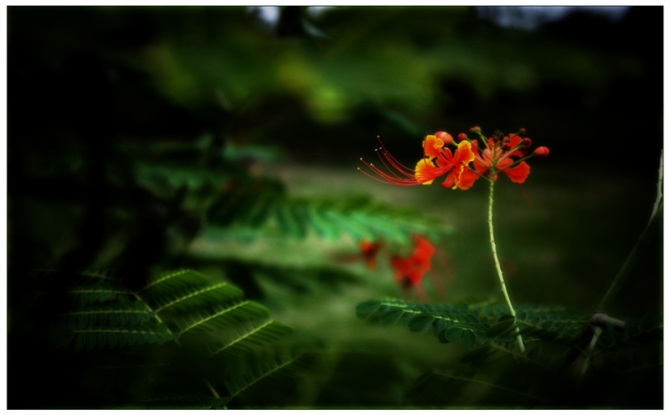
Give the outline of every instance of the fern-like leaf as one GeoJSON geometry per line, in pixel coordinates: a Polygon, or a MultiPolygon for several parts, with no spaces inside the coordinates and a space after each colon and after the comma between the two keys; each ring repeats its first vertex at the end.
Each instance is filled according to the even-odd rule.
{"type": "Polygon", "coordinates": [[[140,325],[138,324],[146,323],[155,317],[155,314],[147,309],[145,304],[139,301],[135,301],[120,306],[119,304],[82,307],[73,312],[63,313],[67,318],[67,327],[74,329],[82,329],[94,326],[108,326],[112,327],[117,326],[140,325]]]}
{"type": "Polygon", "coordinates": [[[244,233],[248,239],[254,235],[253,229],[260,235],[266,236],[273,233],[277,235],[287,235],[294,238],[306,238],[311,232],[324,240],[335,240],[345,235],[349,235],[356,239],[372,239],[383,238],[390,241],[406,242],[409,236],[416,233],[434,237],[450,232],[441,222],[426,217],[418,212],[388,206],[375,201],[367,196],[351,196],[339,199],[315,198],[291,198],[280,192],[263,192],[262,196],[256,195],[229,195],[230,200],[215,204],[210,213],[210,223],[216,226],[229,225],[233,231],[239,234],[244,233]]]}
{"type": "Polygon", "coordinates": [[[253,359],[241,359],[237,362],[247,370],[235,370],[234,375],[225,380],[225,384],[231,398],[240,394],[262,380],[272,375],[276,375],[288,370],[300,359],[302,355],[298,353],[263,356],[255,355],[253,359]]]}
{"type": "Polygon", "coordinates": [[[105,327],[77,328],[72,330],[75,343],[74,347],[76,351],[91,350],[99,348],[112,348],[136,345],[137,344],[147,344],[164,343],[173,339],[174,335],[163,324],[142,324],[137,326],[127,327],[105,327]]]}
{"type": "MultiPolygon", "coordinates": [[[[178,270],[151,275],[143,287],[131,291],[120,280],[100,273],[45,273],[59,278],[52,279],[61,290],[72,299],[71,309],[60,314],[61,323],[56,340],[62,347],[78,352],[88,352],[93,363],[97,352],[105,351],[100,364],[87,370],[92,373],[106,373],[127,382],[143,378],[144,374],[152,372],[162,374],[146,397],[134,403],[143,407],[175,407],[222,408],[235,396],[260,380],[279,372],[293,363],[300,353],[276,352],[278,341],[292,332],[292,328],[271,318],[269,310],[259,303],[247,300],[240,289],[226,281],[212,280],[203,274],[190,270],[178,270]],[[163,381],[163,376],[176,377],[177,381],[163,381]],[[130,365],[118,364],[127,360],[123,356],[129,359],[130,365]],[[141,345],[154,345],[150,347],[137,348],[141,345]],[[175,388],[181,382],[188,384],[175,388]]],[[[121,391],[122,385],[114,384],[113,389],[121,391]]]]}
{"type": "Polygon", "coordinates": [[[515,328],[520,327],[527,338],[540,338],[557,342],[568,342],[578,337],[588,324],[588,318],[568,311],[562,308],[520,305],[516,308],[517,322],[513,320],[506,305],[498,304],[431,305],[411,303],[391,299],[387,300],[373,300],[361,304],[356,308],[359,317],[383,324],[402,324],[412,331],[423,334],[432,327],[435,335],[440,342],[449,343],[462,340],[466,348],[477,344],[496,343],[506,345],[515,341],[515,328]]]}

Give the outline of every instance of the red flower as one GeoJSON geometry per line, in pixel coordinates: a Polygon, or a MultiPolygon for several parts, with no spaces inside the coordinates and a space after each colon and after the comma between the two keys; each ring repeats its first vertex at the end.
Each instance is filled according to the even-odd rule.
{"type": "Polygon", "coordinates": [[[382,146],[377,152],[388,173],[380,169],[371,163],[367,165],[378,178],[358,168],[365,174],[378,181],[399,186],[410,186],[422,184],[431,184],[434,179],[446,174],[447,176],[441,186],[447,188],[467,190],[479,176],[468,168],[468,164],[475,159],[475,153],[472,144],[468,141],[463,141],[459,143],[454,153],[444,145],[455,143],[452,136],[445,132],[440,131],[434,135],[427,135],[423,142],[424,156],[413,169],[402,164],[382,146]]]}
{"type": "Polygon", "coordinates": [[[472,142],[475,144],[475,154],[474,167],[477,172],[482,175],[488,172],[488,177],[496,181],[499,172],[508,176],[512,182],[521,184],[525,181],[530,172],[530,166],[524,161],[519,162],[515,157],[524,157],[530,140],[522,138],[515,134],[511,134],[500,140],[490,137],[480,157],[478,153],[476,140],[472,142]]]}
{"type": "MultiPolygon", "coordinates": [[[[441,185],[446,188],[468,190],[478,178],[484,175],[490,179],[496,181],[499,173],[507,175],[513,183],[524,183],[530,172],[530,167],[525,160],[533,156],[549,156],[549,148],[542,146],[537,148],[533,153],[527,153],[533,142],[528,138],[521,138],[518,134],[512,133],[501,139],[497,137],[486,138],[481,132],[481,128],[475,126],[470,129],[470,133],[479,137],[484,141],[486,146],[480,153],[477,140],[471,140],[466,133],[457,134],[458,145],[451,135],[443,131],[437,132],[433,135],[427,135],[423,142],[424,155],[413,168],[403,165],[382,146],[376,151],[386,170],[383,170],[361,159],[374,175],[359,169],[363,173],[377,181],[398,186],[412,186],[422,184],[430,184],[438,177],[447,175],[441,185]],[[447,146],[456,146],[453,152],[447,146]],[[473,162],[473,168],[468,167],[473,162]]],[[[519,130],[525,135],[525,129],[519,130]]]]}
{"type": "Polygon", "coordinates": [[[379,251],[381,247],[381,243],[374,242],[370,242],[366,240],[362,240],[360,244],[361,254],[366,263],[367,268],[371,269],[376,266],[376,256],[379,251]]]}
{"type": "Polygon", "coordinates": [[[403,288],[416,287],[420,284],[424,276],[431,268],[431,259],[436,250],[429,240],[416,234],[414,238],[415,247],[412,253],[406,258],[401,258],[397,256],[391,259],[391,264],[396,270],[394,277],[401,285],[403,288]]]}

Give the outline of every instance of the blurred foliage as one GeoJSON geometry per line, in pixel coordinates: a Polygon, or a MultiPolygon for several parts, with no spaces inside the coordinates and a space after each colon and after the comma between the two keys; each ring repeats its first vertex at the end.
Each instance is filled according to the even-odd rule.
{"type": "MultiPolygon", "coordinates": [[[[540,259],[520,263],[529,276],[547,273],[546,288],[561,283],[577,288],[563,302],[591,311],[593,299],[582,291],[603,291],[645,225],[654,194],[662,130],[662,7],[632,7],[620,22],[580,12],[532,31],[502,28],[480,17],[473,7],[334,7],[319,12],[307,7],[282,7],[276,26],[260,20],[255,9],[238,7],[8,7],[8,235],[9,407],[18,408],[132,406],[155,392],[166,391],[154,406],[300,407],[535,406],[538,400],[516,400],[461,384],[450,397],[438,392],[458,379],[475,379],[488,386],[521,369],[502,357],[495,365],[473,364],[458,373],[441,370],[469,356],[396,328],[373,328],[355,319],[355,304],[399,293],[383,263],[376,275],[363,267],[357,244],[362,239],[382,240],[391,252],[403,252],[412,233],[422,233],[457,257],[464,281],[484,271],[483,231],[471,225],[480,215],[469,192],[444,209],[436,196],[440,188],[405,189],[384,200],[342,172],[371,151],[379,134],[401,161],[415,162],[421,136],[441,128],[456,133],[479,123],[510,131],[523,127],[553,150],[538,178],[535,196],[559,212],[537,209],[532,220],[511,206],[510,194],[499,190],[500,243],[512,257],[551,232],[555,241],[538,249],[561,249],[572,256],[562,262],[540,259]],[[209,276],[207,284],[232,284],[261,311],[267,309],[296,329],[295,344],[310,345],[310,363],[289,378],[268,375],[293,357],[257,351],[231,364],[218,393],[202,397],[202,383],[194,382],[180,392],[166,377],[216,369],[182,351],[162,347],[174,341],[140,302],[125,303],[119,298],[148,288],[157,274],[180,268],[196,269],[209,276]],[[76,325],[153,325],[148,337],[80,336],[81,352],[55,350],[61,336],[51,320],[85,313],[94,320],[65,320],[76,325]],[[80,385],[107,379],[92,362],[123,362],[129,355],[134,363],[149,358],[149,364],[124,373],[135,379],[110,399],[103,393],[81,397],[80,385]],[[606,253],[574,233],[578,219],[592,222],[599,241],[632,241],[606,253]],[[84,309],[75,292],[82,282],[121,296],[96,297],[96,309],[84,309]],[[121,350],[86,350],[111,343],[136,342],[121,350]],[[577,200],[577,194],[598,197],[610,205],[604,212],[593,199],[577,200]],[[49,275],[49,283],[35,283],[35,272],[49,275]],[[620,184],[615,190],[606,186],[604,176],[620,184]],[[176,365],[159,370],[161,358],[176,365]],[[299,185],[309,180],[316,184],[316,190],[299,185]],[[628,203],[617,203],[623,187],[628,203]],[[304,181],[284,179],[292,172],[304,181]],[[256,393],[241,393],[251,383],[256,393]],[[576,225],[556,228],[557,221],[576,225]]],[[[643,293],[613,307],[638,322],[643,312],[660,313],[660,232],[655,232],[623,291],[643,293]]],[[[571,405],[659,407],[661,401],[654,391],[645,403],[624,393],[610,398],[604,393],[591,401],[582,393],[571,405]]],[[[521,278],[509,284],[524,299],[539,297],[537,286],[521,278]]],[[[636,366],[649,380],[635,385],[655,384],[659,367],[636,366]]],[[[217,341],[236,335],[225,323],[210,330],[217,341]]],[[[624,389],[634,377],[618,373],[610,384],[624,389]]],[[[481,298],[491,291],[487,283],[471,284],[481,298]]],[[[188,293],[189,280],[169,294],[179,298],[188,293]]],[[[610,373],[608,364],[602,364],[594,381],[610,373]]],[[[191,312],[211,314],[206,305],[191,312]]]]}
{"type": "Polygon", "coordinates": [[[296,363],[304,353],[282,339],[293,331],[290,327],[270,318],[268,310],[258,303],[245,299],[242,291],[229,283],[212,280],[206,276],[190,270],[178,270],[151,275],[146,285],[134,291],[128,289],[123,281],[110,275],[98,273],[41,272],[31,278],[35,288],[43,297],[36,309],[36,326],[50,325],[54,341],[43,346],[35,360],[40,366],[54,368],[43,373],[40,383],[46,386],[42,395],[51,407],[177,407],[224,408],[253,384],[296,363]],[[79,372],[74,374],[65,372],[80,365],[79,372]],[[51,315],[55,307],[64,312],[51,315]],[[69,382],[60,383],[62,377],[67,377],[69,382]],[[48,359],[57,359],[58,363],[50,363],[48,359]]]}
{"type": "Polygon", "coordinates": [[[597,342],[593,343],[594,329],[601,324],[562,308],[541,306],[516,305],[517,318],[516,323],[505,304],[479,303],[468,303],[457,305],[425,305],[389,299],[360,304],[357,310],[359,316],[383,324],[399,324],[422,335],[431,330],[440,343],[462,343],[469,351],[462,356],[459,363],[446,369],[437,369],[418,382],[415,389],[408,394],[410,401],[427,402],[474,405],[475,402],[463,400],[457,389],[435,394],[433,390],[447,380],[465,385],[477,385],[489,396],[480,399],[480,403],[497,407],[512,406],[550,408],[578,407],[587,403],[596,406],[609,406],[618,401],[633,407],[653,407],[652,403],[662,396],[662,384],[659,373],[655,371],[661,364],[661,352],[657,345],[662,338],[663,322],[659,315],[646,314],[639,322],[629,318],[623,327],[617,327],[613,324],[602,324],[597,342]],[[525,354],[519,354],[515,349],[517,326],[527,348],[525,354]],[[613,400],[609,395],[616,390],[619,396],[613,400]],[[654,376],[653,383],[649,383],[648,376],[654,376]]]}

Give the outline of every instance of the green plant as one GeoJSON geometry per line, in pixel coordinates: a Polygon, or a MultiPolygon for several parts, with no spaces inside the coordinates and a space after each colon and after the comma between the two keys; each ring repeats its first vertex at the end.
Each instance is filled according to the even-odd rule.
{"type": "MultiPolygon", "coordinates": [[[[661,133],[662,7],[632,7],[618,23],[582,12],[534,31],[498,27],[472,7],[279,7],[276,26],[258,18],[258,8],[8,7],[8,114],[7,369],[8,407],[15,409],[186,408],[399,408],[576,407],[657,408],[662,406],[661,295],[660,245],[661,199],[657,211],[610,287],[608,279],[644,224],[661,133]],[[413,139],[438,124],[460,129],[481,116],[506,128],[526,121],[557,156],[540,165],[525,188],[496,186],[494,208],[492,186],[465,192],[445,203],[440,187],[404,189],[376,186],[351,168],[350,160],[362,151],[370,134],[380,135],[401,161],[411,154],[413,139]],[[631,145],[630,130],[645,145],[631,145]],[[527,195],[528,207],[515,203],[527,195]]],[[[446,175],[457,188],[479,179],[462,169],[469,152],[463,147],[446,175]]],[[[426,175],[449,165],[434,145],[437,156],[418,165],[426,175]]],[[[415,179],[415,164],[393,178],[415,179]]]]}
{"type": "MultiPolygon", "coordinates": [[[[550,150],[541,146],[527,156],[530,140],[513,133],[503,138],[499,132],[487,140],[478,126],[469,131],[487,143],[480,156],[476,141],[461,132],[458,146],[449,133],[441,132],[426,136],[423,143],[424,156],[413,169],[402,165],[382,146],[380,157],[390,174],[369,163],[370,169],[386,183],[403,186],[433,183],[433,179],[447,173],[444,188],[468,190],[479,177],[489,180],[488,227],[495,268],[505,304],[467,302],[460,305],[438,305],[420,304],[391,299],[366,301],[358,306],[357,313],[360,318],[383,324],[399,324],[422,335],[431,329],[440,343],[454,343],[461,340],[466,350],[475,347],[475,351],[464,355],[460,362],[469,368],[465,372],[436,370],[432,374],[453,380],[477,384],[493,394],[490,405],[550,406],[579,405],[593,397],[591,403],[599,404],[603,394],[613,390],[625,390],[641,372],[659,367],[661,356],[656,342],[662,339],[662,317],[648,313],[638,321],[631,318],[620,320],[604,314],[658,224],[662,207],[663,162],[661,157],[656,199],[650,219],[643,233],[593,315],[578,314],[561,307],[512,305],[498,257],[493,225],[493,207],[494,185],[499,173],[505,173],[514,183],[524,183],[531,169],[524,161],[532,155],[547,156],[550,150]],[[502,367],[496,366],[496,372],[489,371],[488,365],[501,359],[509,361],[502,367]],[[497,377],[492,381],[479,378],[482,373],[497,377]],[[556,378],[571,386],[557,385],[556,378]],[[449,145],[457,146],[454,154],[448,149],[449,145]],[[562,396],[569,389],[570,397],[562,396]]],[[[653,388],[642,391],[637,384],[633,388],[644,395],[656,399],[661,391],[656,383],[653,388]]],[[[423,378],[422,388],[427,387],[423,378]]]]}
{"type": "Polygon", "coordinates": [[[129,289],[121,279],[99,273],[44,272],[36,277],[42,288],[50,284],[58,284],[63,289],[46,291],[43,303],[68,300],[52,323],[53,346],[63,353],[63,371],[71,364],[86,362],[80,369],[78,390],[67,384],[61,391],[60,405],[79,408],[78,393],[72,395],[67,392],[82,390],[88,397],[88,405],[95,407],[182,407],[223,408],[243,401],[240,397],[248,388],[267,377],[291,370],[304,359],[303,352],[286,340],[292,332],[292,328],[272,319],[267,308],[245,298],[242,290],[227,282],[213,279],[191,270],[179,270],[153,274],[145,286],[135,290],[129,289]]]}

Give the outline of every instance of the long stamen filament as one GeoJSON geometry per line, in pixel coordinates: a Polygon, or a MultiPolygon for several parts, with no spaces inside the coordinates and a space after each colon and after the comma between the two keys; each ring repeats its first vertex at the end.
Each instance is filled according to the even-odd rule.
{"type": "Polygon", "coordinates": [[[386,168],[396,177],[401,178],[401,176],[398,176],[396,172],[401,174],[408,178],[414,177],[414,170],[404,165],[392,156],[392,154],[382,147],[376,151],[378,156],[386,168]],[[381,155],[378,150],[382,150],[381,155]]]}

